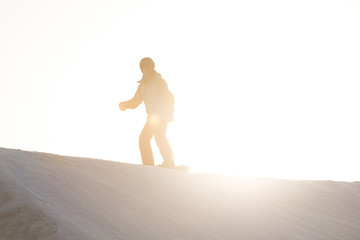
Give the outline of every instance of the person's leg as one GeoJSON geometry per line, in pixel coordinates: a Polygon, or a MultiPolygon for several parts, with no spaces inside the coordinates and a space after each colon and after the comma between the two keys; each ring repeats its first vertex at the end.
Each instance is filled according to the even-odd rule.
{"type": "Polygon", "coordinates": [[[162,156],[164,161],[163,165],[166,167],[174,167],[175,165],[173,157],[173,152],[168,141],[166,137],[166,133],[168,122],[168,121],[161,120],[158,125],[154,133],[155,140],[162,156]]]}
{"type": "Polygon", "coordinates": [[[151,121],[150,117],[148,117],[145,125],[140,135],[139,140],[139,146],[143,165],[149,165],[154,166],[154,159],[152,151],[150,142],[155,130],[156,126],[153,121],[151,121]]]}

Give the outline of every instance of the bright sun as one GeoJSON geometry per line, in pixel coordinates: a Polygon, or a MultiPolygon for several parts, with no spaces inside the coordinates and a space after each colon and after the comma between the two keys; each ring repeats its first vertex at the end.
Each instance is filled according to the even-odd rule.
{"type": "MultiPolygon", "coordinates": [[[[130,3],[126,1],[104,4],[78,1],[70,11],[64,6],[50,4],[43,7],[50,11],[39,11],[36,18],[28,20],[28,14],[5,15],[15,21],[4,30],[4,67],[0,73],[1,84],[0,105],[3,110],[1,144],[12,147],[141,164],[138,146],[138,138],[146,118],[144,107],[124,112],[119,112],[118,103],[133,96],[141,76],[138,64],[142,57],[154,58],[157,70],[164,77],[175,97],[175,121],[168,126],[168,137],[176,156],[176,163],[189,165],[192,171],[272,177],[319,179],[356,179],[359,159],[360,131],[359,95],[360,35],[358,28],[360,23],[359,10],[353,1],[325,1],[321,0],[289,1],[195,1],[185,0],[175,4],[170,1],[155,0],[130,3]]],[[[162,161],[154,142],[154,152],[157,163],[162,161]]]]}

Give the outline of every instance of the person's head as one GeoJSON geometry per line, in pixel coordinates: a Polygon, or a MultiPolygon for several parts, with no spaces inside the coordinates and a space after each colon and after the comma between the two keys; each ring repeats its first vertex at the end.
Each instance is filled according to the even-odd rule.
{"type": "Polygon", "coordinates": [[[143,58],[140,62],[140,68],[143,74],[146,75],[150,74],[150,73],[154,72],[155,64],[151,58],[147,57],[143,58]]]}

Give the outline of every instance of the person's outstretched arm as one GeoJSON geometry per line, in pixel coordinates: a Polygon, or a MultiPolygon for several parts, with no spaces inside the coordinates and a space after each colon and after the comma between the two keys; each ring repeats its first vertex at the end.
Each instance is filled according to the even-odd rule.
{"type": "Polygon", "coordinates": [[[139,86],[133,98],[127,101],[121,102],[119,105],[120,110],[125,111],[127,109],[134,109],[139,106],[142,103],[143,99],[140,90],[140,86],[139,86]]]}

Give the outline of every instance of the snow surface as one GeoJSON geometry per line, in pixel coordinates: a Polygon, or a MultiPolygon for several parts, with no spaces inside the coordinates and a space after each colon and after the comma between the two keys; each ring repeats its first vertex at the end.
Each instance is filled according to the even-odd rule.
{"type": "Polygon", "coordinates": [[[122,239],[259,239],[275,240],[284,239],[333,239],[360,240],[360,182],[304,181],[282,180],[224,176],[212,174],[200,174],[100,160],[70,157],[0,148],[0,240],[65,239],[103,240],[122,239]]]}

